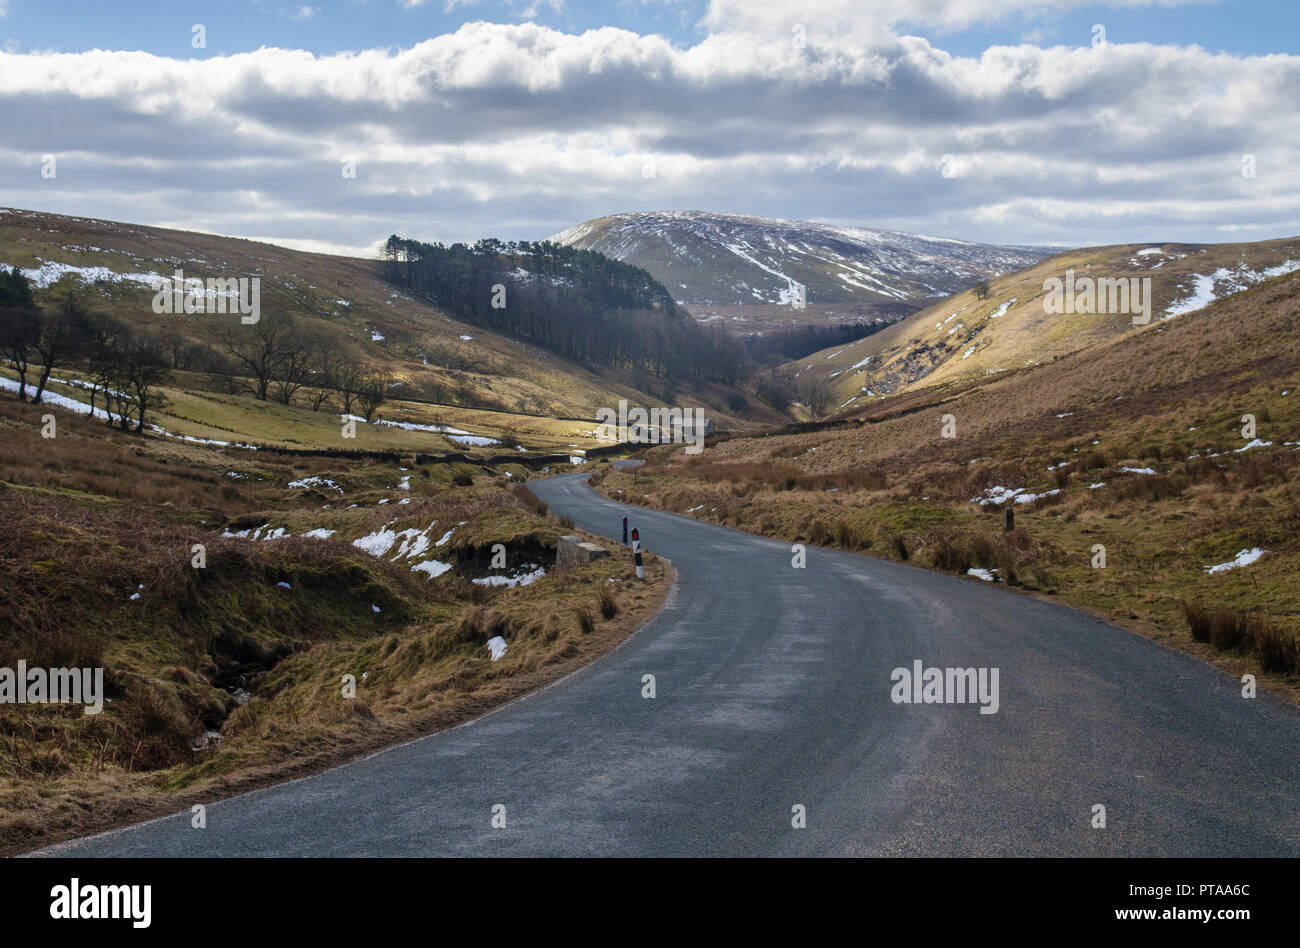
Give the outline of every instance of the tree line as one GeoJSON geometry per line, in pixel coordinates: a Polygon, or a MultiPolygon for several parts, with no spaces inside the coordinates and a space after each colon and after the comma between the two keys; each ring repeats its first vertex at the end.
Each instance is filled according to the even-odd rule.
{"type": "Polygon", "coordinates": [[[803,325],[762,333],[751,333],[744,338],[745,348],[750,358],[758,364],[792,361],[833,346],[845,345],[871,335],[890,325],[887,321],[877,318],[876,320],[832,325],[803,325]]]}
{"type": "Polygon", "coordinates": [[[382,268],[386,280],[412,294],[441,306],[463,321],[529,341],[575,361],[649,371],[658,377],[737,383],[748,373],[749,361],[739,339],[719,327],[703,326],[678,307],[667,290],[644,270],[597,253],[548,242],[504,242],[490,238],[467,244],[424,243],[392,235],[386,244],[382,268]]]}
{"type": "Polygon", "coordinates": [[[159,389],[179,369],[195,369],[226,378],[228,391],[289,405],[303,399],[316,412],[331,400],[346,414],[358,413],[369,422],[386,399],[394,381],[390,373],[365,366],[332,328],[319,327],[281,312],[264,312],[255,325],[233,321],[223,332],[216,347],[197,344],[175,330],[152,332],[138,330],[110,315],[90,309],[72,292],[46,305],[36,303],[29,280],[18,270],[0,270],[0,358],[16,372],[18,400],[40,404],[56,368],[73,367],[80,369],[92,414],[101,410],[109,425],[139,432],[146,429],[148,414],[165,406],[159,389]]]}
{"type": "Polygon", "coordinates": [[[50,308],[39,306],[34,300],[29,282],[16,268],[7,273],[0,269],[0,353],[18,375],[17,397],[25,402],[30,378],[32,404],[41,404],[55,368],[77,364],[84,367],[92,415],[102,397],[106,421],[125,430],[143,431],[147,413],[161,404],[156,390],[170,375],[169,358],[162,338],[135,331],[112,317],[89,310],[71,293],[50,308]]]}

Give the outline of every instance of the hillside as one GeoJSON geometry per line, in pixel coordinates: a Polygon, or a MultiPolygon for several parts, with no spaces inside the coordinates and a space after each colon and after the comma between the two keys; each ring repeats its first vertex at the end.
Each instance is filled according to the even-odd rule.
{"type": "Polygon", "coordinates": [[[588,221],[554,235],[552,241],[600,253],[633,264],[651,273],[676,299],[696,312],[712,307],[789,305],[795,283],[804,285],[806,304],[815,307],[854,304],[864,307],[857,315],[875,315],[874,306],[896,316],[900,303],[949,295],[988,277],[1021,269],[1041,259],[1046,251],[978,244],[923,235],[699,211],[621,213],[588,221]]]}
{"type": "Polygon", "coordinates": [[[526,490],[527,468],[519,464],[404,463],[343,457],[304,458],[124,433],[54,407],[21,403],[5,393],[0,408],[0,668],[103,668],[102,710],[88,715],[78,705],[0,705],[0,853],[6,854],[166,813],[339,763],[369,750],[449,727],[563,675],[617,644],[657,608],[671,574],[651,556],[647,582],[637,582],[629,557],[612,556],[585,566],[555,568],[557,536],[574,532],[526,490]],[[56,418],[57,435],[46,438],[46,413],[56,418]]]}
{"type": "MultiPolygon", "coordinates": [[[[950,385],[918,386],[846,412],[843,419],[763,436],[721,439],[695,458],[667,448],[653,448],[635,476],[611,472],[601,485],[610,495],[801,543],[833,545],[1056,597],[1222,666],[1236,676],[1249,672],[1300,697],[1300,591],[1293,580],[1300,568],[1296,529],[1300,502],[1300,274],[1273,276],[1183,314],[1119,333],[1055,359],[950,385]],[[1014,511],[1014,529],[1004,529],[1003,509],[1014,511]]],[[[1212,273],[1237,257],[1208,250],[1184,265],[1184,272],[1212,273]]],[[[1268,250],[1283,255],[1287,241],[1268,250]]]]}
{"type": "Polygon", "coordinates": [[[1045,280],[1064,280],[1071,269],[1076,280],[1110,278],[1150,280],[1152,323],[1177,318],[1278,275],[1300,269],[1300,238],[1253,243],[1205,245],[1129,245],[1086,249],[1059,254],[1021,271],[990,280],[988,297],[980,300],[972,289],[935,303],[869,337],[846,346],[822,351],[788,364],[789,373],[823,379],[833,388],[832,410],[852,410],[870,399],[933,385],[966,383],[987,376],[1045,363],[1074,351],[1139,331],[1130,313],[1047,313],[1045,280]]]}
{"type": "MultiPolygon", "coordinates": [[[[707,406],[721,428],[737,422],[728,404],[738,405],[756,421],[779,418],[730,386],[705,382],[692,387],[645,371],[582,363],[535,344],[461,321],[447,311],[391,286],[383,277],[381,262],[289,250],[248,240],[12,209],[0,209],[0,266],[19,268],[33,284],[36,301],[48,310],[72,296],[82,308],[103,313],[161,341],[168,353],[170,378],[158,388],[163,399],[150,420],[170,434],[214,442],[436,453],[458,451],[485,453],[522,449],[543,454],[595,446],[591,420],[599,407],[617,405],[620,398],[648,406],[674,400],[707,406]],[[354,441],[339,440],[339,400],[331,396],[313,406],[308,383],[286,403],[252,397],[243,366],[233,363],[223,339],[237,317],[153,312],[153,278],[170,278],[179,267],[187,278],[257,277],[261,282],[261,309],[271,317],[285,316],[313,334],[325,350],[385,382],[384,402],[372,423],[358,423],[354,441]]],[[[86,401],[74,372],[56,372],[49,392],[59,398],[86,401]]],[[[14,372],[0,368],[0,385],[14,386],[14,372]]]]}

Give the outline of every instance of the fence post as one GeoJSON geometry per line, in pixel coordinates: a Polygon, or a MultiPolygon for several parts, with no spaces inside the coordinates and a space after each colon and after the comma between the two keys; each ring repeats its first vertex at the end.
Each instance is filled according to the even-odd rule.
{"type": "Polygon", "coordinates": [[[1010,531],[1014,530],[1014,510],[1010,507],[1006,507],[1004,510],[1004,525],[1005,531],[1010,531]]]}

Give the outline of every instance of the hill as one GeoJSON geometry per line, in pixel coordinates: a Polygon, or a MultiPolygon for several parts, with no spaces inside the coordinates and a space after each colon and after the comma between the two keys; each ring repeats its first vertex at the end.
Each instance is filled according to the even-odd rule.
{"type": "Polygon", "coordinates": [[[1152,324],[1173,320],[1277,276],[1300,269],[1300,238],[1251,243],[1207,245],[1142,244],[1092,248],[1059,254],[1021,271],[990,280],[987,298],[969,290],[935,303],[865,339],[812,354],[786,365],[789,375],[823,380],[831,390],[827,409],[851,411],[871,399],[928,386],[958,384],[1045,363],[1096,344],[1138,332],[1133,312],[1082,312],[1051,312],[1048,298],[1057,280],[1064,282],[1071,273],[1077,287],[1107,279],[1150,281],[1152,324]]]}
{"type": "MultiPolygon", "coordinates": [[[[695,386],[634,367],[600,365],[577,361],[529,340],[476,325],[388,283],[380,261],[300,252],[248,240],[15,209],[0,209],[0,266],[19,268],[32,284],[37,303],[50,312],[72,297],[83,310],[100,312],[159,342],[165,350],[169,380],[156,387],[160,399],[150,421],[172,435],[221,443],[254,443],[289,448],[321,448],[486,454],[502,451],[561,452],[597,445],[592,429],[597,409],[626,399],[635,404],[657,405],[677,400],[707,406],[720,428],[736,422],[736,409],[760,421],[779,418],[729,385],[703,381],[695,386]],[[382,405],[369,422],[358,422],[355,440],[341,442],[338,415],[347,408],[331,388],[320,401],[324,368],[300,364],[288,398],[276,400],[277,384],[265,399],[258,397],[248,366],[230,351],[230,330],[241,326],[236,316],[154,312],[153,280],[172,277],[178,269],[188,278],[258,278],[263,324],[281,317],[310,336],[316,352],[334,354],[332,371],[348,368],[383,384],[382,405]]],[[[75,372],[55,372],[50,394],[83,403],[87,396],[75,372]]],[[[247,327],[235,345],[247,349],[257,326],[247,327]]],[[[0,385],[15,386],[15,372],[0,368],[0,385]]]]}
{"type": "Polygon", "coordinates": [[[805,287],[805,302],[810,306],[857,304],[865,308],[849,315],[875,315],[871,307],[896,315],[900,303],[949,295],[989,277],[1021,269],[1041,259],[1047,252],[1030,248],[1002,247],[922,235],[700,211],[622,213],[587,221],[552,236],[550,240],[632,263],[653,275],[679,301],[695,311],[709,307],[789,305],[796,283],[805,287]]]}
{"type": "MultiPolygon", "coordinates": [[[[1156,298],[1166,318],[1101,334],[1101,340],[1019,368],[909,387],[847,410],[839,419],[758,436],[721,438],[694,458],[665,447],[650,450],[636,477],[613,471],[600,484],[610,495],[801,543],[835,545],[1062,599],[1226,668],[1225,688],[1235,692],[1246,672],[1300,697],[1300,593],[1294,581],[1300,558],[1300,273],[1261,273],[1262,260],[1246,258],[1255,279],[1237,271],[1242,290],[1190,309],[1183,293],[1156,298]],[[1013,529],[1006,529],[1003,510],[1014,513],[1013,529]]],[[[1218,274],[1239,258],[1239,249],[1185,248],[1183,273],[1169,285],[1226,291],[1228,279],[1218,274]]],[[[1265,246],[1265,259],[1286,255],[1288,241],[1265,246]]]]}

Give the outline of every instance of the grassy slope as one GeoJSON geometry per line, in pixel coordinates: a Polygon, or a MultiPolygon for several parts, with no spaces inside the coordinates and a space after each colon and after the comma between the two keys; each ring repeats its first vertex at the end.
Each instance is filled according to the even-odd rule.
{"type": "Polygon", "coordinates": [[[364,750],[450,725],[567,672],[616,644],[646,617],[666,588],[667,568],[656,561],[645,585],[619,555],[510,589],[473,584],[472,577],[520,574],[553,563],[555,536],[572,531],[514,485],[526,472],[517,465],[488,469],[470,464],[415,467],[341,459],[295,459],[109,431],[99,422],[4,396],[0,409],[0,666],[103,667],[111,701],[99,716],[85,716],[77,706],[0,705],[0,851],[15,852],[323,767],[364,750]],[[386,531],[397,534],[380,556],[349,542],[386,531]],[[223,535],[266,526],[293,534],[273,541],[223,535]],[[507,655],[493,663],[483,643],[496,634],[508,641],[507,655]],[[436,579],[411,567],[434,558],[453,567],[436,579]],[[345,673],[361,681],[356,700],[344,700],[339,685],[345,673]],[[57,438],[41,438],[41,416],[51,410],[58,420],[57,438]],[[507,570],[490,567],[495,542],[506,546],[507,570]],[[193,545],[206,547],[206,566],[192,567],[193,545]],[[206,730],[219,730],[223,738],[195,751],[206,730]],[[302,535],[320,528],[337,531],[326,540],[302,535]],[[312,475],[334,482],[287,486],[312,475]],[[252,693],[246,705],[235,700],[241,689],[252,693]]]}
{"type": "MultiPolygon", "coordinates": [[[[584,367],[528,344],[460,323],[429,305],[408,298],[381,280],[375,261],[293,251],[266,244],[211,235],[0,208],[0,265],[36,268],[49,261],[81,267],[104,267],[115,273],[154,273],[169,277],[178,266],[190,277],[261,276],[263,312],[281,310],[319,322],[360,348],[364,361],[390,370],[402,385],[393,392],[412,400],[381,408],[382,417],[428,424],[434,420],[493,438],[507,431],[516,433],[527,448],[546,452],[572,445],[592,445],[591,426],[555,418],[594,418],[596,409],[626,398],[633,404],[662,404],[663,382],[638,373],[584,367]]],[[[182,373],[164,392],[176,409],[157,420],[169,430],[196,437],[324,447],[375,448],[437,452],[463,449],[435,434],[390,430],[366,434],[367,445],[341,443],[336,422],[303,408],[283,411],[250,398],[223,399],[219,381],[196,373],[182,373]]],[[[152,292],[144,285],[109,281],[88,285],[71,275],[36,296],[44,303],[74,289],[94,308],[107,311],[140,328],[178,331],[197,342],[215,343],[227,317],[157,315],[151,310],[152,292]]],[[[680,391],[683,403],[708,405],[719,427],[730,423],[724,400],[730,389],[709,385],[698,391],[680,391]]],[[[777,420],[756,406],[755,420],[777,420]]]]}
{"type": "MultiPolygon", "coordinates": [[[[827,378],[836,389],[835,405],[851,411],[876,397],[945,383],[957,384],[1042,363],[1101,342],[1138,331],[1128,314],[1046,314],[1043,305],[1045,279],[1064,279],[1067,268],[1073,268],[1076,277],[1151,277],[1154,321],[1173,303],[1187,298],[1193,290],[1193,277],[1244,266],[1255,271],[1300,259],[1300,238],[1245,244],[1197,245],[1127,245],[1065,252],[1025,270],[989,281],[991,293],[982,301],[970,290],[941,301],[874,335],[846,347],[824,350],[790,364],[791,369],[827,378]],[[1160,254],[1138,254],[1154,246],[1160,248],[1160,254]]],[[[1218,280],[1216,288],[1226,295],[1227,282],[1218,280]]]]}
{"type": "Polygon", "coordinates": [[[985,378],[969,385],[917,389],[875,403],[857,417],[813,432],[723,440],[692,460],[678,450],[654,449],[633,490],[629,474],[610,474],[602,486],[615,496],[682,512],[704,505],[693,515],[795,541],[829,544],[965,574],[969,568],[997,569],[1000,582],[1054,596],[1240,672],[1265,673],[1294,693],[1300,690],[1300,590],[1294,582],[1300,562],[1300,276],[1277,279],[1172,321],[1124,333],[1048,364],[985,378]],[[1004,533],[999,506],[971,503],[995,486],[1049,495],[1016,507],[1016,531],[1004,533]],[[1269,551],[1255,564],[1211,575],[1205,567],[1230,561],[1239,551],[1256,547],[1269,551]],[[1259,438],[1272,445],[1248,447],[1241,430],[1246,412],[1255,415],[1259,438]],[[957,438],[942,438],[943,414],[955,416],[957,438]],[[1092,568],[1094,544],[1107,547],[1106,568],[1092,568]],[[1184,606],[1191,605],[1197,634],[1214,642],[1194,640],[1184,606]],[[1155,469],[1156,474],[1126,473],[1123,468],[1155,469]]]}

